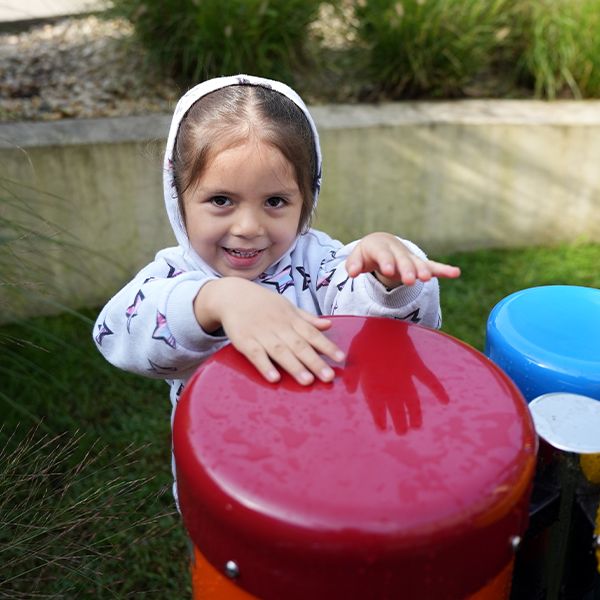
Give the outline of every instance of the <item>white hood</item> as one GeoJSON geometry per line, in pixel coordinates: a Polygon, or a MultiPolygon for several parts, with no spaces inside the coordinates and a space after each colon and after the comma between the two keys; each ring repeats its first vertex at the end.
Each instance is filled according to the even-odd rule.
{"type": "Polygon", "coordinates": [[[187,256],[200,266],[209,271],[214,272],[191,248],[179,208],[178,197],[173,177],[172,160],[174,146],[180,124],[184,116],[195,102],[202,97],[221,88],[234,85],[245,85],[262,86],[273,90],[285,96],[294,102],[304,113],[311,127],[314,139],[318,174],[314,196],[314,204],[313,211],[316,206],[321,180],[321,154],[318,133],[313,120],[304,103],[297,93],[288,86],[280,82],[263,78],[247,75],[237,75],[212,79],[201,83],[192,88],[181,97],[175,109],[169,132],[163,166],[163,184],[165,203],[170,222],[178,243],[185,251],[187,256]]]}

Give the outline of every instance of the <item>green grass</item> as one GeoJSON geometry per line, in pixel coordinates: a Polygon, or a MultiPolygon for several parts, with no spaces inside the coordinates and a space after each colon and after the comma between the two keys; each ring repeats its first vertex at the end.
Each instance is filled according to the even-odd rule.
{"type": "MultiPolygon", "coordinates": [[[[190,598],[185,535],[171,498],[169,402],[167,384],[120,372],[105,362],[91,342],[91,324],[79,315],[36,318],[25,324],[0,327],[0,341],[13,347],[11,353],[3,352],[1,401],[4,426],[0,431],[0,515],[10,508],[13,519],[0,520],[0,560],[3,564],[0,597],[29,598],[33,591],[57,598],[190,598]],[[23,534],[28,522],[43,525],[44,534],[34,539],[23,534]],[[46,432],[39,431],[28,441],[27,430],[41,419],[46,432]],[[30,485],[32,471],[38,475],[33,490],[30,485]]],[[[600,244],[578,244],[548,249],[488,250],[435,257],[460,265],[464,274],[459,280],[442,282],[443,330],[482,350],[487,316],[498,300],[515,291],[537,285],[564,284],[600,287],[600,244]]],[[[95,313],[89,310],[82,317],[91,318],[95,313]]]]}
{"type": "Polygon", "coordinates": [[[487,316],[496,303],[508,295],[518,290],[541,285],[576,285],[600,288],[600,245],[596,244],[560,245],[555,248],[532,248],[513,250],[486,250],[448,255],[435,258],[444,261],[448,261],[461,267],[462,275],[460,279],[451,281],[441,281],[441,299],[444,319],[443,330],[480,350],[484,347],[487,316]]]}

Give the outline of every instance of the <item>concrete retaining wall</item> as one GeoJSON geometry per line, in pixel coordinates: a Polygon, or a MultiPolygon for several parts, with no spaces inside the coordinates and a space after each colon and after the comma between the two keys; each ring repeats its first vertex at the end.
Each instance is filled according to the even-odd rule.
{"type": "MultiPolygon", "coordinates": [[[[345,105],[313,107],[313,112],[321,133],[324,156],[324,182],[316,225],[345,241],[375,230],[393,231],[418,243],[431,254],[464,249],[550,244],[582,239],[600,242],[600,102],[459,101],[434,103],[396,103],[377,106],[345,105]]],[[[50,289],[58,300],[72,306],[100,304],[160,249],[174,242],[163,208],[161,185],[161,155],[170,117],[158,116],[34,123],[0,124],[0,174],[12,194],[29,198],[33,213],[45,217],[48,231],[58,225],[69,243],[43,247],[32,253],[30,247],[21,250],[39,267],[28,278],[32,290],[50,289]],[[80,273],[69,267],[77,263],[80,273]]],[[[2,202],[1,215],[36,226],[35,219],[2,202]]]]}

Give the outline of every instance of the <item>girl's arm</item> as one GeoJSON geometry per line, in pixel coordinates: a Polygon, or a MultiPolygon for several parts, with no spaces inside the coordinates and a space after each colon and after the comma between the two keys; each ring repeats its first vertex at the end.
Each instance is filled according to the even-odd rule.
{"type": "Polygon", "coordinates": [[[164,379],[186,379],[197,366],[229,341],[223,336],[215,336],[203,331],[196,321],[193,304],[198,291],[213,278],[199,271],[183,271],[179,256],[159,253],[156,260],[145,268],[107,303],[96,320],[93,335],[97,347],[109,362],[122,369],[150,377],[164,379]]]}
{"type": "Polygon", "coordinates": [[[458,277],[461,272],[458,268],[428,260],[424,253],[414,244],[386,233],[375,233],[336,250],[330,259],[323,261],[320,270],[319,281],[327,283],[326,287],[316,288],[323,314],[347,314],[392,317],[432,327],[441,327],[441,314],[437,276],[458,277]]]}
{"type": "Polygon", "coordinates": [[[222,328],[234,346],[250,360],[267,381],[276,382],[281,377],[274,363],[290,374],[302,385],[309,385],[317,378],[326,383],[334,378],[334,372],[320,354],[338,362],[344,359],[344,353],[322,333],[332,325],[329,320],[319,318],[296,307],[283,297],[252,282],[238,277],[225,277],[207,283],[199,292],[194,302],[194,308],[197,320],[202,329],[209,332],[222,328]]]}

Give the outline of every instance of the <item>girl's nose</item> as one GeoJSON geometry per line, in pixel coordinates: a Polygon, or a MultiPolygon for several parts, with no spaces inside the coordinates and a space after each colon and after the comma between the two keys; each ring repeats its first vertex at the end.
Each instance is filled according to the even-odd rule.
{"type": "Polygon", "coordinates": [[[242,209],[237,212],[236,217],[231,229],[231,234],[241,237],[255,237],[263,234],[264,230],[260,214],[256,211],[252,209],[242,209]]]}

